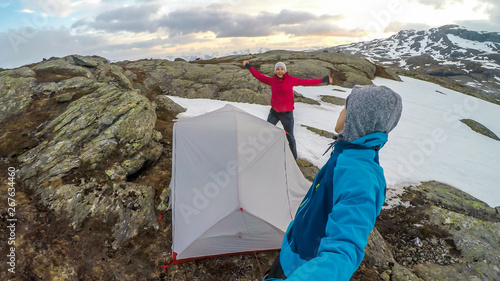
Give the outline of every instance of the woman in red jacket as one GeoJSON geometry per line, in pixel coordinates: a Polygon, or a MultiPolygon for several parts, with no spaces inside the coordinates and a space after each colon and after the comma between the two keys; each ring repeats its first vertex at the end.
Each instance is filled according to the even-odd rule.
{"type": "Polygon", "coordinates": [[[245,60],[243,64],[251,73],[255,78],[271,87],[272,96],[271,99],[271,108],[268,116],[267,121],[275,125],[279,122],[280,120],[286,133],[290,148],[295,159],[297,158],[296,145],[293,132],[294,122],[293,114],[294,106],[293,86],[312,86],[319,85],[323,83],[333,83],[332,78],[328,76],[322,78],[312,79],[299,79],[286,72],[286,65],[282,62],[278,62],[275,66],[274,71],[275,75],[271,77],[264,75],[251,66],[249,62],[245,60]]]}

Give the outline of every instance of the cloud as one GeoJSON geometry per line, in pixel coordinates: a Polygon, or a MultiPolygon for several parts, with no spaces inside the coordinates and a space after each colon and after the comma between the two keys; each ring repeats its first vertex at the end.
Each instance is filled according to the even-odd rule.
{"type": "MultiPolygon", "coordinates": [[[[480,31],[485,31],[498,32],[500,29],[500,2],[497,0],[478,0],[471,3],[477,5],[471,11],[476,12],[483,10],[488,16],[488,20],[480,19],[482,20],[456,20],[454,23],[465,26],[465,27],[480,31]]],[[[437,10],[445,10],[449,6],[456,4],[468,4],[462,0],[436,0],[438,1],[430,0],[411,0],[417,3],[432,7],[437,10]]]]}
{"type": "Polygon", "coordinates": [[[159,4],[147,4],[147,5],[124,7],[101,13],[97,15],[93,21],[85,20],[80,20],[74,23],[71,27],[74,28],[80,28],[98,30],[112,33],[122,31],[127,31],[136,33],[143,32],[150,32],[152,33],[158,30],[157,23],[151,18],[158,13],[161,7],[159,4]]]}
{"type": "MultiPolygon", "coordinates": [[[[485,1],[491,5],[489,11],[490,18],[489,19],[492,24],[498,27],[500,27],[500,3],[496,0],[487,0],[489,1],[485,1]]],[[[497,29],[497,31],[500,30],[500,29],[497,29]]]]}
{"type": "Polygon", "coordinates": [[[433,7],[436,9],[444,9],[447,5],[455,3],[463,3],[463,0],[417,0],[416,2],[420,3],[421,4],[433,7]]]}
{"type": "Polygon", "coordinates": [[[22,4],[24,9],[35,11],[40,11],[51,17],[66,17],[74,11],[70,0],[22,0],[22,4]]]}
{"type": "Polygon", "coordinates": [[[331,23],[341,17],[336,15],[317,15],[307,12],[284,9],[278,13],[262,12],[252,15],[240,13],[232,13],[224,9],[225,7],[219,4],[212,4],[206,7],[176,10],[161,16],[159,14],[161,8],[160,4],[145,4],[143,5],[120,8],[99,14],[94,19],[88,20],[84,19],[73,24],[71,28],[77,28],[81,30],[97,30],[111,33],[119,31],[127,31],[136,33],[143,32],[153,33],[161,29],[168,33],[170,38],[202,33],[213,33],[217,38],[240,37],[258,37],[274,35],[284,33],[297,36],[310,35],[334,35],[338,33],[348,34],[347,30],[342,30],[331,23]]]}
{"type": "Polygon", "coordinates": [[[33,11],[28,9],[24,9],[19,12],[24,13],[32,14],[36,12],[33,11]]]}
{"type": "MultiPolygon", "coordinates": [[[[351,30],[341,28],[334,24],[335,20],[339,20],[344,17],[337,15],[317,15],[308,12],[289,10],[282,10],[278,13],[264,12],[251,15],[239,13],[230,13],[223,10],[216,10],[214,5],[203,9],[183,10],[174,11],[160,18],[160,24],[169,34],[169,41],[176,41],[196,34],[213,33],[215,38],[212,43],[222,48],[221,42],[235,42],[235,38],[242,44],[230,43],[226,49],[250,48],[261,47],[274,48],[301,49],[310,47],[312,41],[319,46],[325,46],[336,40],[324,40],[328,38],[338,36],[351,38],[366,35],[366,32],[359,29],[351,30]],[[278,36],[283,34],[288,35],[284,38],[278,36]],[[222,39],[229,39],[232,41],[226,41],[222,39]],[[314,40],[311,36],[317,36],[314,40]]],[[[198,41],[200,37],[194,36],[190,43],[198,41]]]]}
{"type": "Polygon", "coordinates": [[[488,0],[480,2],[478,5],[477,9],[483,9],[488,16],[488,20],[469,20],[457,21],[457,24],[459,24],[475,30],[482,31],[498,32],[500,29],[500,3],[496,0],[488,0]]]}
{"type": "Polygon", "coordinates": [[[162,53],[164,48],[174,47],[179,44],[184,44],[188,42],[192,42],[194,38],[182,37],[184,41],[166,40],[159,37],[148,39],[129,40],[129,43],[117,42],[107,34],[75,34],[68,28],[61,27],[57,29],[32,29],[28,32],[22,28],[15,30],[11,30],[0,33],[0,68],[13,68],[40,61],[44,58],[57,57],[61,57],[73,54],[86,55],[98,55],[113,60],[126,60],[143,58],[157,52],[162,53]]]}
{"type": "Polygon", "coordinates": [[[10,3],[4,2],[6,3],[0,3],[0,8],[6,8],[10,6],[12,4],[10,3]]]}
{"type": "Polygon", "coordinates": [[[351,37],[358,37],[365,36],[366,32],[359,29],[353,30],[344,29],[332,24],[327,21],[312,21],[299,25],[295,25],[285,26],[280,28],[285,34],[289,34],[295,36],[302,36],[306,37],[311,36],[328,36],[351,37]]]}
{"type": "Polygon", "coordinates": [[[338,20],[342,17],[335,15],[322,15],[318,16],[307,12],[287,10],[283,10],[278,13],[261,12],[257,15],[252,16],[240,14],[235,15],[231,15],[227,17],[220,17],[221,21],[213,27],[218,38],[231,37],[248,37],[269,36],[283,33],[294,36],[299,36],[338,35],[353,34],[348,30],[340,28],[332,23],[336,20],[338,20]]]}
{"type": "Polygon", "coordinates": [[[182,10],[172,12],[160,19],[159,25],[167,29],[171,36],[176,36],[204,32],[213,32],[218,38],[233,37],[255,37],[271,35],[277,32],[273,27],[274,15],[266,12],[260,14],[256,16],[252,16],[243,14],[232,14],[228,12],[208,8],[204,9],[182,10]]]}
{"type": "Polygon", "coordinates": [[[279,14],[274,15],[273,23],[274,25],[291,24],[295,24],[313,20],[316,20],[318,17],[308,12],[296,11],[285,9],[286,10],[281,10],[279,14]]]}
{"type": "Polygon", "coordinates": [[[262,12],[256,15],[236,14],[230,13],[219,9],[215,4],[206,8],[189,10],[180,10],[172,12],[160,19],[160,26],[167,28],[172,36],[176,36],[201,32],[213,32],[218,38],[235,37],[255,37],[275,35],[281,33],[285,33],[299,36],[304,35],[314,35],[332,33],[329,31],[339,29],[331,24],[331,21],[339,17],[327,15],[319,16],[307,12],[288,10],[282,10],[278,13],[262,12]]]}
{"type": "Polygon", "coordinates": [[[124,7],[109,11],[99,14],[96,18],[96,22],[116,21],[121,22],[133,20],[133,21],[148,20],[150,17],[158,12],[161,6],[158,4],[147,4],[147,5],[124,7]]]}
{"type": "Polygon", "coordinates": [[[395,22],[391,22],[384,30],[385,33],[396,33],[402,30],[412,30],[410,29],[417,30],[427,30],[431,28],[431,26],[423,23],[411,23],[395,22]]]}
{"type": "Polygon", "coordinates": [[[0,60],[2,67],[19,67],[20,65],[32,63],[53,56],[63,56],[73,54],[89,54],[100,53],[101,49],[110,43],[105,37],[99,36],[88,36],[72,35],[67,27],[58,29],[52,29],[34,30],[30,33],[23,32],[23,30],[10,30],[6,32],[0,33],[0,60]]]}
{"type": "MultiPolygon", "coordinates": [[[[211,49],[215,51],[252,48],[257,46],[271,48],[275,46],[282,48],[308,48],[313,44],[321,46],[335,43],[336,37],[353,38],[366,36],[366,31],[359,29],[352,30],[337,26],[337,22],[347,17],[336,14],[317,14],[303,10],[285,9],[274,12],[253,9],[254,13],[247,13],[247,9],[230,5],[214,4],[203,7],[196,7],[168,10],[169,7],[154,1],[142,0],[126,1],[134,4],[127,6],[117,0],[100,0],[100,11],[96,13],[92,4],[89,9],[74,15],[85,15],[69,27],[55,29],[48,26],[39,26],[23,33],[23,29],[0,33],[0,49],[5,51],[0,56],[2,66],[38,61],[45,57],[60,56],[76,53],[84,55],[89,54],[101,55],[110,59],[132,59],[143,56],[171,54],[187,49],[204,50],[211,49]],[[241,44],[233,43],[237,39],[241,44]],[[89,12],[94,14],[89,17],[89,12]]],[[[396,32],[402,29],[428,29],[428,25],[393,22],[387,26],[385,32],[396,32]]],[[[29,9],[27,3],[39,5],[42,0],[23,0],[26,5],[21,8],[29,9]]],[[[83,7],[85,2],[74,2],[72,8],[83,7]]],[[[46,0],[49,5],[53,1],[65,3],[70,0],[46,0]]]]}
{"type": "Polygon", "coordinates": [[[117,51],[121,51],[126,52],[132,50],[141,51],[139,50],[146,51],[150,51],[154,48],[164,49],[165,48],[174,47],[185,44],[192,43],[196,38],[189,38],[191,36],[187,36],[188,38],[180,37],[182,40],[168,40],[160,38],[156,38],[140,40],[136,42],[115,44],[109,42],[103,46],[101,48],[102,53],[113,53],[117,51]]]}

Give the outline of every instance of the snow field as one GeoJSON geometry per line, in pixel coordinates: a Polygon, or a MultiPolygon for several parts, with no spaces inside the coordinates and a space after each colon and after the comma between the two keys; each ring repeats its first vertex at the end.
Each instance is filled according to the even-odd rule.
{"type": "MultiPolygon", "coordinates": [[[[403,113],[399,124],[389,135],[389,141],[380,152],[380,161],[385,173],[388,186],[388,203],[393,202],[391,197],[401,192],[405,186],[431,180],[439,181],[453,186],[468,193],[493,207],[500,206],[500,142],[477,133],[461,122],[460,119],[472,119],[482,124],[500,137],[500,106],[453,91],[431,83],[402,76],[403,82],[379,78],[373,80],[374,84],[387,86],[401,95],[403,100],[403,113]]],[[[319,86],[315,87],[295,87],[296,91],[306,97],[319,101],[322,105],[313,105],[296,102],[294,111],[295,123],[295,136],[297,143],[298,157],[309,161],[319,168],[327,161],[329,154],[322,155],[332,140],[318,135],[306,129],[304,125],[332,132],[342,107],[320,101],[320,96],[325,95],[346,98],[351,89],[334,86],[319,86]]],[[[194,117],[217,109],[229,103],[266,121],[270,106],[201,99],[188,99],[168,96],[174,101],[188,110],[178,115],[179,119],[194,117]]]]}

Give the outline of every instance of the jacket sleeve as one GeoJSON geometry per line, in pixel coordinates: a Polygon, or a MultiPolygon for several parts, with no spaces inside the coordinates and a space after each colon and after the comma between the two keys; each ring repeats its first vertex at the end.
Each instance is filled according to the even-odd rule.
{"type": "Polygon", "coordinates": [[[312,79],[303,79],[292,76],[293,82],[293,86],[314,86],[319,85],[323,83],[323,79],[322,78],[312,79]]]}
{"type": "Polygon", "coordinates": [[[310,281],[321,280],[349,280],[362,262],[364,255],[364,249],[367,243],[369,235],[373,228],[383,202],[379,201],[385,199],[385,183],[382,187],[377,176],[368,169],[361,173],[357,170],[355,164],[345,168],[337,167],[336,174],[340,174],[336,180],[334,174],[334,189],[339,188],[341,193],[334,198],[339,198],[334,204],[332,211],[329,215],[326,227],[326,236],[320,241],[318,256],[305,263],[290,275],[286,280],[306,280],[310,281]]]}
{"type": "Polygon", "coordinates": [[[252,75],[261,82],[266,84],[269,85],[271,84],[272,79],[273,78],[265,75],[264,75],[257,70],[253,67],[252,66],[249,70],[252,75]]]}

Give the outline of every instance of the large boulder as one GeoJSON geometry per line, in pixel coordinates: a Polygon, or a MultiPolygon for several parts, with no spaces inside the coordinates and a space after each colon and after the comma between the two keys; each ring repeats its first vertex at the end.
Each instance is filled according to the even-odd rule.
{"type": "Polygon", "coordinates": [[[32,68],[37,74],[37,79],[40,81],[46,81],[59,82],[59,81],[78,76],[88,78],[93,78],[92,72],[88,69],[82,66],[76,65],[71,57],[65,57],[63,58],[56,58],[44,61],[36,65],[32,68]]]}
{"type": "Polygon", "coordinates": [[[445,229],[449,232],[457,249],[461,252],[462,264],[450,265],[420,264],[415,268],[415,272],[425,280],[443,280],[450,276],[454,276],[455,280],[500,280],[500,250],[498,246],[498,237],[500,237],[500,222],[490,221],[480,219],[433,206],[426,211],[430,224],[436,227],[445,229]]]}
{"type": "Polygon", "coordinates": [[[406,274],[403,280],[450,280],[450,275],[455,280],[500,280],[500,249],[498,245],[498,237],[500,237],[500,216],[496,209],[464,192],[442,183],[432,181],[416,186],[410,186],[402,196],[402,200],[408,202],[410,206],[406,207],[401,206],[383,211],[375,226],[385,240],[390,246],[394,259],[397,263],[393,268],[392,280],[398,280],[395,270],[401,267],[420,279],[411,278],[406,274]]]}
{"type": "Polygon", "coordinates": [[[28,67],[20,67],[20,68],[8,70],[0,71],[0,77],[9,76],[16,78],[25,77],[23,78],[35,77],[36,75],[36,73],[28,67]]]}
{"type": "Polygon", "coordinates": [[[82,226],[85,219],[97,219],[112,226],[113,237],[112,246],[115,250],[125,241],[137,235],[140,229],[147,228],[158,229],[153,202],[155,193],[152,187],[124,182],[109,184],[98,183],[95,179],[88,183],[59,185],[43,185],[36,189],[36,194],[41,197],[41,202],[59,215],[63,215],[70,219],[70,223],[74,229],[79,230],[82,226]]]}
{"type": "Polygon", "coordinates": [[[165,111],[175,115],[186,111],[186,109],[182,107],[173,101],[168,96],[162,95],[160,95],[156,97],[155,102],[157,107],[157,111],[165,111]]]}
{"type": "Polygon", "coordinates": [[[57,181],[83,165],[93,168],[97,168],[100,162],[113,157],[112,164],[117,164],[116,168],[112,165],[108,169],[113,169],[121,176],[126,176],[135,173],[147,162],[156,159],[162,148],[155,141],[156,132],[154,128],[156,116],[153,106],[146,98],[140,95],[135,91],[123,91],[113,86],[105,85],[94,92],[72,103],[65,112],[55,119],[39,134],[46,138],[41,144],[20,156],[19,160],[22,164],[19,174],[22,180],[34,188],[46,181],[57,181]]]}
{"type": "Polygon", "coordinates": [[[40,200],[44,205],[69,219],[75,229],[79,228],[84,220],[89,216],[106,221],[113,217],[114,247],[118,247],[125,240],[136,235],[139,228],[147,226],[156,226],[154,214],[154,191],[151,187],[127,183],[126,179],[145,167],[154,164],[161,155],[163,148],[158,142],[161,138],[161,134],[155,130],[156,113],[151,102],[136,91],[129,91],[102,83],[99,89],[71,103],[63,113],[49,123],[38,135],[45,140],[37,146],[18,157],[20,168],[18,175],[21,181],[40,195],[40,200]]]}
{"type": "Polygon", "coordinates": [[[10,76],[13,72],[2,75],[5,71],[0,73],[0,124],[5,121],[15,116],[25,112],[32,103],[33,102],[32,98],[33,90],[36,84],[36,79],[30,76],[26,77],[19,75],[10,76]]]}

